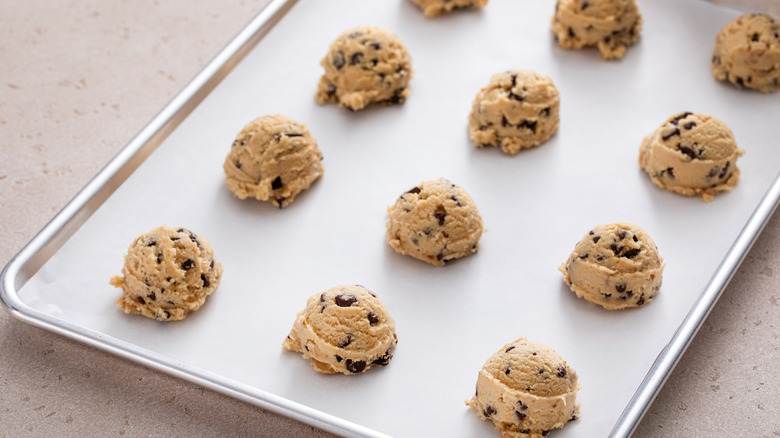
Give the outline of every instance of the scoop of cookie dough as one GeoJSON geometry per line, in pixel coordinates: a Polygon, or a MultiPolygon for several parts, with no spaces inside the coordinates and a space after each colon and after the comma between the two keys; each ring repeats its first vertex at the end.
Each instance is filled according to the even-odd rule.
{"type": "Polygon", "coordinates": [[[283,343],[284,350],[302,353],[304,358],[309,359],[316,372],[327,374],[341,373],[346,374],[361,373],[376,365],[381,366],[387,365],[392,357],[391,351],[397,343],[394,321],[380,299],[374,293],[359,284],[334,287],[310,297],[305,307],[297,316],[291,331],[283,343]]]}
{"type": "Polygon", "coordinates": [[[482,218],[473,200],[465,190],[445,179],[425,181],[402,194],[395,203],[387,209],[388,215],[386,236],[388,244],[398,252],[441,267],[448,261],[468,255],[477,251],[480,237],[483,231],[482,218]]]}
{"type": "Polygon", "coordinates": [[[508,154],[515,154],[522,149],[539,145],[547,140],[557,131],[559,123],[559,94],[551,78],[526,69],[516,69],[493,75],[488,85],[479,92],[474,100],[469,118],[469,136],[477,147],[494,146],[501,147],[502,151],[508,154]]]}
{"type": "Polygon", "coordinates": [[[239,198],[255,197],[259,200],[270,201],[281,208],[290,204],[298,193],[306,189],[323,174],[322,156],[315,139],[305,125],[279,113],[273,116],[264,116],[256,119],[243,128],[232,145],[223,165],[227,187],[239,198]]]}
{"type": "Polygon", "coordinates": [[[189,313],[198,310],[204,303],[207,297],[215,291],[219,285],[222,273],[222,265],[215,261],[213,250],[205,239],[184,228],[173,229],[166,226],[161,226],[136,238],[126,253],[122,276],[112,276],[110,284],[122,289],[123,293],[116,305],[126,313],[137,313],[150,318],[162,321],[171,321],[184,319],[189,313]]]}
{"type": "Polygon", "coordinates": [[[411,56],[401,40],[387,30],[371,26],[361,26],[349,30],[340,35],[331,45],[327,54],[320,62],[325,71],[319,82],[316,100],[320,104],[337,103],[342,107],[355,111],[361,110],[372,103],[393,104],[403,103],[410,93],[408,87],[412,75],[411,56]]]}
{"type": "Polygon", "coordinates": [[[488,2],[488,0],[411,0],[421,8],[426,16],[431,17],[437,16],[458,9],[473,7],[480,7],[485,6],[488,2]]]}
{"type": "Polygon", "coordinates": [[[780,91],[780,23],[768,14],[743,14],[722,28],[716,36],[711,66],[714,77],[719,80],[726,80],[740,87],[752,88],[765,93],[780,91]]]}
{"type": "Polygon", "coordinates": [[[614,310],[641,306],[651,301],[660,289],[664,264],[655,244],[648,234],[639,226],[629,223],[614,223],[594,227],[580,240],[567,260],[558,268],[564,275],[564,281],[577,296],[610,310],[614,310]]]}
{"type": "Polygon", "coordinates": [[[619,59],[623,57],[628,47],[637,41],[641,27],[642,20],[635,0],[558,0],[552,22],[552,30],[556,38],[559,47],[565,49],[581,49],[594,46],[598,48],[600,58],[608,60],[619,59]]]}
{"type": "Polygon", "coordinates": [[[670,117],[650,135],[644,138],[640,146],[639,161],[641,168],[647,172],[655,185],[677,193],[689,196],[702,196],[703,200],[708,202],[713,200],[715,194],[733,189],[739,179],[740,172],[736,165],[736,161],[745,151],[738,149],[733,133],[724,122],[708,114],[684,112],[670,117]]]}
{"type": "Polygon", "coordinates": [[[562,428],[568,421],[578,418],[578,407],[575,403],[579,388],[577,372],[553,349],[543,344],[521,338],[504,346],[487,360],[478,376],[475,395],[467,404],[476,410],[478,416],[483,420],[491,420],[504,438],[521,438],[546,436],[550,430],[562,428]]]}

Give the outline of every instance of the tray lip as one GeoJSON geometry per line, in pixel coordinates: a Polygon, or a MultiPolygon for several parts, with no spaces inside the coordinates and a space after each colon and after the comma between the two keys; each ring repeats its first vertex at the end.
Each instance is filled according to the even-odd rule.
{"type": "MultiPolygon", "coordinates": [[[[9,261],[0,274],[0,301],[14,317],[26,323],[83,343],[142,365],[341,436],[383,437],[387,435],[267,392],[215,374],[104,334],[44,314],[30,307],[20,299],[18,292],[43,263],[48,260],[122,183],[190,113],[210,92],[299,0],[271,0],[268,4],[158,113],[9,261]]],[[[687,315],[667,345],[660,353],[612,429],[609,437],[630,437],[746,256],[753,244],[780,204],[780,172],[774,180],[687,315]]]]}

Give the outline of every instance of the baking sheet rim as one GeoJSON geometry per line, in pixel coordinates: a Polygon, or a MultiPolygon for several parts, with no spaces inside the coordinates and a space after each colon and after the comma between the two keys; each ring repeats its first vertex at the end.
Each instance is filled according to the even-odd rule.
{"type": "MultiPolygon", "coordinates": [[[[7,264],[0,275],[0,300],[13,316],[24,322],[50,331],[154,369],[325,430],[346,436],[387,436],[337,417],[220,376],[126,342],[46,315],[25,304],[17,293],[33,275],[163,141],[291,8],[298,0],[271,0],[142,130],[48,223],[7,264]]],[[[693,306],[669,342],[659,355],[613,427],[610,437],[629,437],[633,432],[754,243],[780,203],[780,174],[778,174],[693,306]]]]}

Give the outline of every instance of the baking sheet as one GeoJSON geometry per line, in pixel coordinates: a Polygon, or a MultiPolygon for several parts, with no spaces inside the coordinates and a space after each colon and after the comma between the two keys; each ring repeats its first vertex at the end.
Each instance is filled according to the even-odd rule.
{"type": "Polygon", "coordinates": [[[244,400],[278,403],[294,415],[316,417],[344,433],[375,434],[343,423],[338,418],[392,436],[490,436],[493,425],[478,420],[462,403],[472,395],[477,372],[490,354],[521,335],[547,344],[559,351],[581,376],[582,418],[554,435],[562,437],[607,435],[654,361],[693,305],[778,171],[778,96],[741,91],[713,80],[708,68],[714,34],[738,13],[703,2],[640,2],[645,24],[639,41],[620,62],[601,62],[593,51],[564,51],[556,48],[548,28],[554,2],[493,1],[486,8],[427,20],[411,2],[301,1],[19,291],[19,298],[34,311],[133,351],[136,357],[209,379],[226,388],[241,388],[244,400]],[[163,223],[190,228],[208,239],[225,268],[222,285],[201,310],[181,322],[166,324],[119,312],[113,304],[118,294],[107,281],[120,271],[126,246],[138,235],[163,223]],[[400,342],[390,366],[357,376],[322,376],[296,354],[282,352],[280,345],[309,294],[343,283],[362,283],[379,294],[396,320],[400,342]],[[635,311],[609,312],[573,297],[556,270],[581,236],[595,224],[624,220],[635,222],[650,232],[667,264],[661,293],[653,303],[635,311]],[[655,188],[636,163],[639,142],[671,114],[684,110],[711,113],[728,123],[746,154],[739,162],[743,177],[735,190],[708,204],[655,188]],[[237,132],[254,117],[282,112],[308,125],[324,154],[325,176],[283,211],[264,203],[237,200],[224,186],[221,164],[237,132]],[[407,104],[355,113],[314,103],[313,96],[321,70],[318,63],[332,40],[344,30],[365,23],[389,28],[405,42],[413,57],[415,74],[407,104]],[[384,243],[385,209],[399,194],[423,180],[442,176],[466,188],[480,207],[487,229],[477,254],[439,269],[397,254],[384,243]],[[496,150],[476,150],[468,140],[465,126],[472,99],[494,72],[522,66],[552,76],[561,94],[561,129],[546,145],[509,157],[496,150]]]}

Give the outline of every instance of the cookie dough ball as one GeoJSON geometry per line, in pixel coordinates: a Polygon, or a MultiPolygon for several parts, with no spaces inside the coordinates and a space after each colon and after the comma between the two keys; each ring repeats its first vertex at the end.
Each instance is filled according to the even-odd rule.
{"type": "Polygon", "coordinates": [[[281,208],[290,204],[298,193],[306,189],[323,174],[322,156],[315,139],[305,125],[279,113],[273,116],[264,116],[256,119],[243,128],[232,145],[223,165],[227,187],[239,198],[244,199],[251,196],[264,201],[269,201],[281,208]]]}
{"type": "Polygon", "coordinates": [[[650,135],[644,138],[640,146],[639,161],[641,168],[647,172],[655,185],[680,194],[690,196],[702,196],[704,201],[712,201],[715,194],[733,189],[739,179],[740,172],[736,165],[736,161],[745,151],[738,149],[733,133],[724,122],[708,114],[684,112],[673,116],[668,119],[650,135]]]}
{"type": "Polygon", "coordinates": [[[451,12],[456,9],[485,6],[488,2],[488,0],[411,0],[421,8],[426,16],[431,17],[437,16],[446,13],[451,12]]]}
{"type": "Polygon", "coordinates": [[[215,291],[219,285],[222,273],[222,265],[215,261],[213,250],[205,239],[184,228],[173,229],[166,226],[161,226],[136,238],[126,253],[122,276],[112,276],[110,284],[122,289],[123,293],[116,305],[126,313],[137,313],[150,318],[162,321],[182,320],[191,312],[198,310],[204,303],[207,297],[215,291]]]}
{"type": "Polygon", "coordinates": [[[308,299],[306,307],[298,314],[291,331],[283,343],[284,350],[302,353],[304,358],[309,359],[316,372],[327,374],[341,373],[346,374],[361,373],[376,365],[381,366],[387,365],[392,357],[391,351],[397,343],[394,321],[378,296],[361,285],[347,285],[335,287],[314,295],[308,299]]]}
{"type": "Polygon", "coordinates": [[[580,388],[576,371],[554,350],[543,344],[521,338],[503,347],[489,358],[478,375],[475,395],[467,404],[476,410],[478,416],[483,420],[491,420],[504,438],[539,437],[546,436],[550,430],[562,428],[568,421],[578,418],[578,407],[575,403],[577,392],[580,388]]]}
{"type": "Polygon", "coordinates": [[[564,275],[564,281],[577,296],[610,310],[614,310],[641,306],[651,301],[660,289],[664,264],[655,244],[648,234],[639,226],[629,223],[615,223],[597,226],[587,233],[576,246],[566,262],[558,268],[564,275]]]}
{"type": "Polygon", "coordinates": [[[493,75],[488,85],[479,92],[474,100],[469,118],[469,136],[477,147],[494,146],[501,147],[502,151],[508,154],[516,154],[521,150],[539,145],[546,141],[557,131],[559,123],[559,94],[551,78],[526,69],[516,69],[493,75]]]}
{"type": "Polygon", "coordinates": [[[480,237],[483,231],[483,221],[474,201],[465,190],[445,179],[425,181],[402,194],[396,202],[387,209],[388,214],[386,239],[389,245],[398,252],[441,267],[448,261],[466,256],[477,251],[480,237]]]}
{"type": "Polygon", "coordinates": [[[411,56],[401,40],[387,30],[371,26],[361,26],[346,31],[331,44],[328,54],[320,62],[326,73],[321,77],[315,98],[319,104],[336,103],[341,107],[356,111],[360,110],[372,103],[391,104],[402,104],[410,94],[408,87],[412,75],[411,56]]]}
{"type": "Polygon", "coordinates": [[[727,80],[741,88],[745,87],[755,89],[766,93],[780,91],[780,23],[772,17],[766,14],[745,14],[725,25],[716,36],[711,66],[714,77],[719,80],[727,80]]]}
{"type": "Polygon", "coordinates": [[[623,57],[628,47],[637,41],[641,27],[642,20],[635,0],[558,0],[552,22],[552,30],[556,38],[559,47],[565,49],[581,49],[594,46],[598,48],[600,58],[608,60],[619,59],[623,57]]]}

